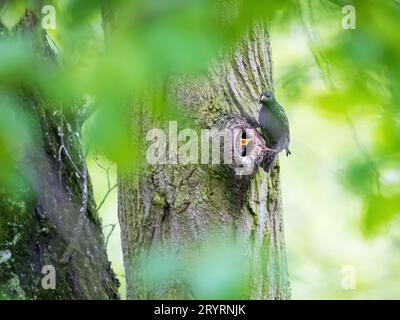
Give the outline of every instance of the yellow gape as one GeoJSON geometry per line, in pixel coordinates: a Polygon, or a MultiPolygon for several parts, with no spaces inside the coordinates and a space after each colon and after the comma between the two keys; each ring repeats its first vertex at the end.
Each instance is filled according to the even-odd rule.
{"type": "Polygon", "coordinates": [[[245,139],[241,138],[240,141],[240,146],[247,146],[248,144],[252,139],[245,139]]]}

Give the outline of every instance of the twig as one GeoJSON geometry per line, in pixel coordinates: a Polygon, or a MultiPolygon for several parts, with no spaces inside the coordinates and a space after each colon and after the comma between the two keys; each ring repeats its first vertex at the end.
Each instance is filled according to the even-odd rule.
{"type": "Polygon", "coordinates": [[[98,212],[102,206],[111,192],[119,185],[117,184],[115,184],[115,185],[108,189],[107,193],[105,195],[100,203],[96,209],[98,212]]]}
{"type": "Polygon", "coordinates": [[[110,224],[103,227],[104,228],[111,227],[111,229],[106,238],[106,242],[105,244],[106,248],[107,248],[110,236],[112,235],[112,233],[114,230],[116,226],[116,223],[112,224],[110,224]]]}
{"type": "Polygon", "coordinates": [[[100,163],[99,158],[98,160],[97,154],[94,154],[93,158],[97,165],[106,172],[106,176],[108,189],[105,195],[98,206],[97,207],[96,209],[98,212],[107,199],[109,195],[118,185],[117,183],[112,186],[111,185],[110,173],[108,172],[111,170],[112,164],[110,166],[106,167],[100,163]]]}

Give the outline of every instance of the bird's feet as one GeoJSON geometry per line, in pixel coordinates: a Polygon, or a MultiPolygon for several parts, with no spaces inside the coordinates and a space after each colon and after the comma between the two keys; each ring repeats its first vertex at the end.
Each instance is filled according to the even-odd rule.
{"type": "Polygon", "coordinates": [[[262,145],[262,150],[265,151],[276,153],[278,153],[278,151],[279,150],[270,148],[263,146],[262,145]]]}

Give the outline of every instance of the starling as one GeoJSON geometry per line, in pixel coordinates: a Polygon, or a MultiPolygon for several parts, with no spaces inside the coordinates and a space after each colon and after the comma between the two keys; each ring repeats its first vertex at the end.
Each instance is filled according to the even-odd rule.
{"type": "Polygon", "coordinates": [[[265,152],[265,156],[261,164],[265,172],[269,172],[273,164],[277,154],[283,150],[286,150],[286,155],[292,154],[289,149],[290,138],[289,127],[289,123],[283,107],[276,101],[272,92],[264,91],[260,97],[261,108],[259,114],[259,123],[261,128],[261,132],[268,146],[264,148],[265,152]]]}

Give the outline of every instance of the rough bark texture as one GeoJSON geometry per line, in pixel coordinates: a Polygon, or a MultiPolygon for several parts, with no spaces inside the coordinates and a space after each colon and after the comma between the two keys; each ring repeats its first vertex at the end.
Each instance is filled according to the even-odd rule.
{"type": "MultiPolygon", "coordinates": [[[[14,194],[4,189],[0,189],[0,248],[2,256],[0,264],[0,298],[13,299],[109,299],[118,298],[118,283],[108,261],[100,222],[97,216],[92,187],[79,137],[80,125],[71,110],[51,105],[35,90],[31,88],[20,89],[20,97],[22,102],[22,111],[33,125],[31,149],[19,165],[19,172],[29,172],[25,188],[14,194]],[[43,278],[42,269],[44,265],[52,265],[56,272],[56,289],[44,290],[41,284],[43,278]]],[[[31,38],[33,47],[43,58],[48,59],[43,31],[38,28],[38,23],[32,13],[28,12],[13,33],[23,33],[31,38]]]]}
{"type": "MultiPolygon", "coordinates": [[[[149,290],[140,267],[140,256],[159,244],[172,248],[178,251],[182,248],[208,238],[210,234],[217,233],[228,238],[233,233],[241,242],[250,264],[249,280],[250,284],[250,293],[245,297],[253,299],[286,299],[290,297],[283,231],[279,174],[279,167],[277,163],[269,175],[259,169],[254,175],[238,177],[231,169],[224,165],[168,165],[150,166],[139,174],[136,170],[119,172],[119,215],[122,232],[122,241],[127,279],[127,298],[139,299],[158,298],[197,298],[178,285],[164,285],[160,290],[149,290]]],[[[260,24],[255,26],[237,47],[210,68],[209,73],[202,78],[175,76],[168,80],[168,97],[176,100],[203,127],[211,126],[218,123],[223,114],[242,114],[249,118],[249,126],[253,126],[259,109],[258,98],[261,91],[267,88],[273,90],[270,38],[264,26],[260,24]]],[[[142,128],[138,130],[146,130],[145,120],[139,118],[142,128]]]]}

